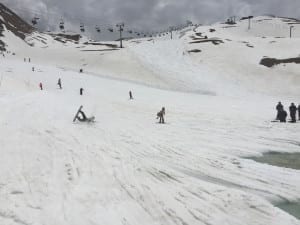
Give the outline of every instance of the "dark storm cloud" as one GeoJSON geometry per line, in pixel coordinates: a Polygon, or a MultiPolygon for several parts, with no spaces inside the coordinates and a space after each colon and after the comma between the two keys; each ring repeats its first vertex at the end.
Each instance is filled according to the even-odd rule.
{"type": "Polygon", "coordinates": [[[110,25],[114,25],[118,22],[124,21],[127,26],[140,30],[148,31],[165,29],[172,25],[177,25],[185,23],[187,19],[197,23],[210,23],[218,21],[223,21],[230,16],[239,16],[272,14],[280,16],[293,17],[299,18],[300,12],[300,0],[202,0],[106,0],[2,0],[3,3],[21,15],[21,16],[30,21],[31,18],[36,15],[41,18],[39,26],[44,29],[57,29],[59,21],[62,17],[70,30],[79,30],[79,26],[80,22],[85,23],[87,28],[92,29],[97,25],[106,29],[110,25]]]}

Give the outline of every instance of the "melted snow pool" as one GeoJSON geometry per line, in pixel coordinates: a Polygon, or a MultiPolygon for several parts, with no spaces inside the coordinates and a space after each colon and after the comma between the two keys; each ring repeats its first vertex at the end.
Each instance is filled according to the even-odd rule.
{"type": "MultiPolygon", "coordinates": [[[[253,157],[249,158],[252,159],[256,161],[256,162],[263,163],[275,166],[300,170],[300,153],[287,153],[271,152],[267,152],[269,153],[264,153],[263,156],[259,157],[253,157]]],[[[275,206],[283,210],[297,218],[300,219],[300,202],[282,202],[284,203],[275,204],[275,206]]]]}
{"type": "Polygon", "coordinates": [[[268,164],[275,166],[300,170],[300,153],[287,153],[271,152],[267,152],[269,153],[264,153],[263,156],[259,157],[253,157],[249,158],[252,159],[256,161],[257,162],[268,164]]]}
{"type": "Polygon", "coordinates": [[[300,202],[293,203],[289,202],[284,202],[286,203],[281,203],[277,205],[274,205],[277,207],[287,212],[297,218],[300,219],[300,202]]]}

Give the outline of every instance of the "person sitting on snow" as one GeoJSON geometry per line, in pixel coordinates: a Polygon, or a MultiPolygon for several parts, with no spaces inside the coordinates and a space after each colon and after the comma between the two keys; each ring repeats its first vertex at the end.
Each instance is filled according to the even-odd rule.
{"type": "Polygon", "coordinates": [[[86,122],[88,120],[84,112],[80,110],[78,113],[77,119],[81,122],[86,122]],[[81,116],[82,117],[79,116],[80,114],[81,116]]]}

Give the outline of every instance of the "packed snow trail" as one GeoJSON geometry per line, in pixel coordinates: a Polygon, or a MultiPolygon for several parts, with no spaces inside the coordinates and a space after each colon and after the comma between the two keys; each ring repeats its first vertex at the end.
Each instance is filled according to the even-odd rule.
{"type": "Polygon", "coordinates": [[[280,151],[299,152],[299,144],[296,140],[300,129],[297,124],[271,124],[269,121],[274,112],[273,104],[276,100],[269,97],[258,98],[249,95],[247,99],[222,96],[202,95],[167,91],[66,71],[52,67],[35,65],[36,72],[30,71],[32,66],[12,57],[4,60],[0,67],[3,77],[0,89],[0,101],[2,109],[0,113],[1,150],[0,167],[0,224],[59,224],[63,225],[100,224],[152,224],[210,224],[214,225],[225,224],[232,225],[247,224],[284,224],[299,225],[299,221],[271,204],[272,201],[300,200],[300,171],[261,164],[241,157],[260,154],[266,151],[280,151]],[[72,123],[73,116],[80,105],[84,106],[84,113],[96,116],[96,124],[72,123]],[[156,113],[162,106],[166,107],[166,125],[160,125],[155,122],[156,113]],[[56,83],[59,76],[62,80],[63,90],[59,90],[56,83]],[[129,101],[128,90],[133,90],[135,101],[129,101]],[[45,90],[41,92],[38,88],[38,82],[43,82],[45,90]],[[85,88],[84,96],[79,95],[79,87],[85,88]]]}

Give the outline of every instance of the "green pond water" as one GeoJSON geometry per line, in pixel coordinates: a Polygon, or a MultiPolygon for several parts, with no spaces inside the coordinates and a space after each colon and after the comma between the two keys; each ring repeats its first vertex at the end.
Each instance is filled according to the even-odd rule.
{"type": "Polygon", "coordinates": [[[249,158],[252,159],[256,161],[257,162],[268,164],[275,166],[300,170],[300,153],[285,153],[271,152],[267,152],[269,153],[264,153],[263,156],[259,157],[253,157],[249,158]]]}
{"type": "Polygon", "coordinates": [[[282,203],[275,205],[275,206],[285,211],[291,215],[292,215],[298,219],[300,220],[300,202],[290,203],[292,202],[284,202],[286,203],[282,203]]]}
{"type": "MultiPolygon", "coordinates": [[[[263,163],[275,166],[294,169],[296,170],[300,170],[300,153],[285,153],[271,152],[267,152],[269,153],[264,153],[263,156],[259,157],[254,157],[248,158],[253,160],[257,161],[255,162],[263,163]]],[[[283,210],[292,215],[300,220],[300,202],[283,202],[281,203],[275,204],[275,206],[283,210]]]]}

